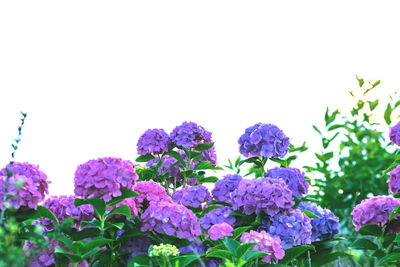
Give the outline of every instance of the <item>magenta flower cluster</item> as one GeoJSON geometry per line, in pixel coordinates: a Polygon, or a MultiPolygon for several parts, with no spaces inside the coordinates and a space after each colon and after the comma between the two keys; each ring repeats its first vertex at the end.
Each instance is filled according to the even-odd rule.
{"type": "MultiPolygon", "coordinates": [[[[75,208],[74,201],[77,198],[74,196],[67,196],[63,195],[61,196],[51,196],[44,202],[43,206],[49,209],[56,217],[59,221],[61,223],[68,218],[72,218],[77,226],[84,221],[91,221],[94,217],[94,213],[93,209],[91,205],[82,205],[75,208]]],[[[48,231],[54,229],[56,222],[48,218],[44,218],[39,221],[48,231]]]]}
{"type": "Polygon", "coordinates": [[[3,191],[4,191],[4,183],[6,182],[7,170],[11,171],[13,175],[8,180],[7,192],[2,192],[2,195],[6,194],[10,196],[8,199],[7,204],[17,209],[20,208],[29,208],[36,209],[38,204],[43,201],[48,193],[48,185],[47,176],[39,168],[39,166],[26,163],[13,162],[13,164],[9,164],[0,171],[0,177],[2,177],[3,191]]]}
{"type": "Polygon", "coordinates": [[[270,179],[263,178],[259,179],[244,179],[240,182],[238,188],[232,192],[232,206],[234,210],[242,210],[245,215],[257,214],[263,211],[269,216],[273,216],[283,210],[290,209],[294,204],[292,193],[283,180],[279,179],[270,179]]]}
{"type": "Polygon", "coordinates": [[[391,128],[389,132],[389,137],[393,145],[397,145],[400,146],[400,122],[398,122],[395,126],[391,127],[391,128]]]}
{"type": "Polygon", "coordinates": [[[197,218],[193,212],[184,206],[173,202],[161,201],[163,202],[155,202],[153,201],[141,216],[142,224],[141,231],[154,231],[160,234],[164,232],[169,236],[176,234],[178,238],[186,238],[190,241],[192,241],[197,237],[201,235],[200,223],[198,222],[197,218]]]}
{"type": "Polygon", "coordinates": [[[201,143],[205,143],[212,142],[212,134],[206,130],[201,126],[193,122],[183,122],[181,125],[174,128],[170,135],[171,141],[177,146],[188,148],[194,147],[201,143]]]}
{"type": "Polygon", "coordinates": [[[205,214],[204,216],[200,218],[200,223],[202,228],[206,230],[207,230],[212,226],[216,224],[225,223],[223,222],[230,224],[228,225],[234,226],[236,221],[236,219],[234,216],[230,215],[233,211],[234,210],[229,207],[225,206],[221,206],[220,208],[214,209],[205,214]]]}
{"type": "Polygon", "coordinates": [[[149,129],[142,135],[141,135],[138,141],[137,146],[137,153],[140,155],[144,155],[149,153],[155,155],[159,153],[163,153],[168,151],[170,140],[169,142],[169,137],[167,133],[162,129],[149,129]]]}
{"type": "Polygon", "coordinates": [[[185,206],[196,207],[194,208],[200,207],[202,203],[204,203],[208,202],[212,200],[212,198],[208,190],[205,186],[201,185],[196,185],[198,186],[186,187],[176,191],[175,192],[173,196],[173,200],[177,203],[181,204],[185,206]]]}
{"type": "Polygon", "coordinates": [[[209,238],[214,241],[228,236],[233,236],[233,230],[232,226],[224,222],[225,223],[216,224],[210,227],[210,228],[208,231],[209,238]]]}
{"type": "Polygon", "coordinates": [[[214,188],[212,191],[213,198],[217,201],[221,201],[229,203],[232,203],[231,195],[233,191],[237,188],[240,182],[243,178],[239,175],[238,174],[234,174],[232,175],[226,175],[223,179],[219,180],[215,183],[214,188]]]}
{"type": "Polygon", "coordinates": [[[288,137],[276,126],[272,124],[267,124],[259,123],[246,129],[244,134],[239,138],[238,142],[240,146],[239,150],[242,155],[249,157],[257,156],[271,158],[280,158],[285,156],[288,152],[290,143],[288,137]]]}
{"type": "Polygon", "coordinates": [[[75,195],[83,197],[98,197],[102,198],[106,201],[110,201],[114,197],[121,196],[121,189],[132,189],[133,186],[138,177],[134,169],[134,165],[129,161],[120,159],[121,158],[104,157],[106,158],[100,158],[96,160],[91,160],[81,165],[79,165],[75,173],[74,181],[75,185],[75,195]]]}
{"type": "Polygon", "coordinates": [[[273,258],[276,264],[281,259],[285,256],[285,252],[281,246],[281,241],[279,237],[274,238],[268,233],[262,230],[263,231],[257,232],[252,230],[249,232],[244,232],[239,240],[243,243],[257,243],[251,248],[254,250],[261,251],[270,254],[263,258],[263,261],[267,263],[272,263],[273,258]]]}
{"type": "Polygon", "coordinates": [[[309,186],[308,182],[305,178],[305,174],[299,170],[300,169],[289,167],[285,168],[275,167],[277,168],[270,169],[268,170],[266,175],[264,176],[275,179],[280,179],[284,180],[289,189],[292,191],[293,195],[300,199],[309,192],[308,191],[309,186]]]}
{"type": "Polygon", "coordinates": [[[168,195],[165,190],[165,188],[151,180],[149,181],[141,181],[136,183],[133,190],[137,193],[141,195],[140,196],[134,197],[136,205],[137,208],[146,207],[152,203],[153,202],[158,202],[165,201],[169,202],[173,200],[168,196],[168,195]]]}
{"type": "Polygon", "coordinates": [[[311,218],[312,233],[311,238],[311,242],[317,241],[321,241],[328,240],[334,238],[338,234],[339,230],[339,218],[332,213],[329,209],[324,209],[314,203],[310,202],[301,202],[298,207],[299,209],[303,210],[307,210],[311,212],[320,217],[321,218],[311,218]]]}
{"type": "Polygon", "coordinates": [[[383,226],[388,222],[390,214],[394,208],[400,205],[400,201],[390,196],[376,196],[369,199],[365,199],[360,202],[353,210],[351,214],[353,217],[353,225],[355,226],[355,230],[358,231],[363,225],[371,224],[383,226]]]}
{"type": "Polygon", "coordinates": [[[390,176],[388,180],[387,181],[389,188],[389,193],[397,194],[400,190],[400,166],[399,164],[396,168],[391,171],[390,172],[390,176]]]}

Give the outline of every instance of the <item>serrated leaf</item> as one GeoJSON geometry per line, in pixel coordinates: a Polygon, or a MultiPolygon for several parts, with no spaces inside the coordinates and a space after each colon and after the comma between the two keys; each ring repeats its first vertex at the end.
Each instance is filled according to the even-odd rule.
{"type": "Polygon", "coordinates": [[[207,254],[206,257],[213,257],[225,259],[230,259],[232,258],[232,254],[229,251],[220,249],[221,250],[214,250],[207,254]]]}
{"type": "Polygon", "coordinates": [[[350,246],[352,248],[357,249],[370,250],[374,250],[378,248],[379,247],[370,240],[365,238],[361,238],[354,241],[350,246]]]}
{"type": "Polygon", "coordinates": [[[106,204],[108,207],[113,206],[119,203],[128,198],[139,196],[141,195],[131,190],[127,189],[121,189],[121,196],[115,197],[114,197],[108,202],[106,204]]]}
{"type": "Polygon", "coordinates": [[[204,151],[209,150],[212,146],[213,148],[213,146],[215,142],[210,142],[212,143],[202,143],[198,145],[194,148],[197,151],[204,151]]]}
{"type": "Polygon", "coordinates": [[[150,154],[145,154],[147,155],[142,155],[138,156],[135,160],[137,162],[147,162],[156,158],[154,156],[150,154]]]}
{"type": "Polygon", "coordinates": [[[253,227],[249,226],[242,226],[244,227],[239,227],[235,228],[233,232],[233,237],[231,238],[236,239],[241,236],[244,232],[248,231],[253,227]]]}
{"type": "Polygon", "coordinates": [[[186,168],[186,163],[182,156],[179,153],[175,151],[170,151],[164,154],[167,155],[176,159],[183,167],[184,168],[186,168]]]}
{"type": "Polygon", "coordinates": [[[394,210],[390,213],[389,220],[390,221],[398,214],[400,213],[400,206],[396,206],[398,207],[394,208],[394,210]]]}
{"type": "Polygon", "coordinates": [[[93,206],[94,210],[99,217],[103,217],[106,210],[106,205],[104,200],[100,198],[93,197],[93,198],[84,199],[80,199],[76,198],[74,201],[75,207],[81,206],[82,205],[89,204],[93,206]]]}
{"type": "Polygon", "coordinates": [[[203,162],[199,162],[194,168],[194,170],[201,170],[214,169],[214,166],[208,161],[201,161],[203,162]]]}
{"type": "Polygon", "coordinates": [[[117,207],[110,211],[107,215],[107,217],[108,217],[114,214],[122,215],[124,216],[132,219],[131,211],[129,207],[127,205],[123,205],[118,207],[117,207]]]}
{"type": "Polygon", "coordinates": [[[243,255],[248,251],[255,245],[258,243],[244,243],[246,244],[242,244],[237,248],[236,252],[237,258],[242,258],[243,255]]]}

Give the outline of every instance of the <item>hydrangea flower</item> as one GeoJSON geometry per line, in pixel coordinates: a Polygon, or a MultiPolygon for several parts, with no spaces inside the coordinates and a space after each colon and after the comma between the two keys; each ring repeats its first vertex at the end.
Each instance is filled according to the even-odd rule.
{"type": "Polygon", "coordinates": [[[3,204],[4,192],[4,187],[3,180],[4,180],[7,178],[3,176],[0,176],[0,210],[3,210],[4,208],[3,204]]]}
{"type": "MultiPolygon", "coordinates": [[[[79,227],[80,222],[85,221],[91,221],[94,217],[94,213],[93,209],[91,205],[82,205],[77,207],[76,208],[74,204],[75,196],[67,196],[64,195],[60,196],[52,196],[44,202],[43,206],[49,209],[56,217],[59,221],[61,223],[67,219],[71,217],[79,227]]],[[[40,223],[48,230],[52,230],[56,226],[56,222],[48,218],[40,219],[40,223]]]]}
{"type": "Polygon", "coordinates": [[[194,241],[194,242],[187,246],[179,248],[180,253],[186,254],[187,253],[192,252],[195,254],[202,254],[206,252],[207,251],[207,247],[202,243],[204,242],[198,241],[194,241]]]}
{"type": "Polygon", "coordinates": [[[152,247],[154,248],[150,251],[149,256],[152,257],[162,256],[164,257],[173,256],[177,256],[180,254],[179,251],[176,246],[169,244],[165,244],[161,243],[160,245],[156,245],[152,247]]]}
{"type": "Polygon", "coordinates": [[[219,180],[215,183],[214,188],[212,191],[213,198],[217,201],[221,201],[229,203],[232,203],[231,197],[231,193],[237,188],[240,182],[243,178],[239,175],[238,174],[234,174],[232,175],[226,175],[223,179],[219,180]]]}
{"type": "Polygon", "coordinates": [[[221,208],[211,210],[202,217],[200,219],[200,223],[202,228],[206,230],[208,230],[212,225],[219,224],[224,222],[230,224],[228,225],[234,226],[236,219],[234,216],[230,216],[230,215],[233,211],[230,207],[224,206],[219,207],[221,208]]]}
{"type": "Polygon", "coordinates": [[[373,224],[383,226],[388,222],[390,214],[394,208],[400,205],[400,201],[390,196],[376,196],[369,199],[365,199],[360,202],[353,210],[351,214],[353,217],[353,224],[355,227],[356,232],[363,226],[369,224],[373,224]]]}
{"type": "Polygon", "coordinates": [[[217,156],[216,151],[214,146],[209,149],[205,151],[200,151],[201,154],[203,154],[204,158],[200,159],[200,163],[202,161],[209,161],[213,166],[217,165],[217,156]]]}
{"type": "MultiPolygon", "coordinates": [[[[7,169],[11,171],[13,175],[8,180],[7,194],[11,196],[6,203],[17,209],[20,208],[29,208],[36,209],[38,204],[44,200],[47,193],[48,195],[48,185],[47,176],[40,170],[38,165],[34,165],[27,163],[14,162],[13,164],[9,164],[0,171],[0,177],[2,177],[2,186],[4,187],[7,175],[7,169]]],[[[2,192],[4,197],[5,192],[2,192]]]]}
{"type": "Polygon", "coordinates": [[[389,133],[389,137],[393,145],[395,144],[399,146],[400,146],[400,123],[399,121],[396,125],[391,128],[389,133]]]}
{"type": "Polygon", "coordinates": [[[270,157],[277,158],[284,157],[288,152],[290,143],[289,142],[289,138],[276,126],[272,124],[265,124],[259,123],[246,129],[244,134],[238,139],[240,153],[246,157],[258,156],[272,158],[270,157]]]}
{"type": "Polygon", "coordinates": [[[149,153],[155,155],[159,153],[163,153],[168,151],[169,143],[169,137],[167,133],[162,129],[149,129],[142,135],[141,135],[138,141],[137,146],[137,153],[140,155],[144,155],[149,153]]]}
{"type": "Polygon", "coordinates": [[[130,239],[120,248],[119,252],[121,256],[125,259],[126,264],[128,264],[129,260],[134,257],[138,255],[147,255],[148,250],[150,245],[154,245],[154,241],[145,235],[144,236],[136,237],[130,239]]]}
{"type": "Polygon", "coordinates": [[[263,230],[258,232],[252,230],[249,232],[244,232],[239,240],[243,243],[258,243],[252,247],[253,250],[265,252],[270,254],[263,258],[263,261],[267,263],[273,263],[270,261],[274,258],[276,263],[285,256],[285,252],[281,246],[281,241],[279,237],[274,238],[269,234],[263,230]]]}
{"type": "Polygon", "coordinates": [[[188,209],[184,206],[173,202],[165,202],[167,201],[155,202],[153,201],[143,214],[141,215],[142,223],[141,231],[154,231],[161,234],[164,230],[167,235],[172,235],[176,232],[178,238],[186,238],[190,241],[192,241],[201,234],[200,224],[197,220],[197,218],[192,211],[188,209]]]}
{"type": "Polygon", "coordinates": [[[212,133],[207,131],[201,126],[193,122],[183,122],[181,125],[174,128],[170,135],[171,140],[176,146],[180,146],[184,147],[189,148],[196,146],[201,143],[205,143],[212,142],[212,133]]]}
{"type": "Polygon", "coordinates": [[[232,226],[226,223],[219,223],[221,224],[216,224],[210,227],[209,231],[208,229],[208,234],[211,240],[215,240],[214,241],[227,236],[233,236],[233,230],[232,226]]]}
{"type": "Polygon", "coordinates": [[[399,164],[396,168],[391,171],[390,172],[390,176],[387,182],[389,186],[389,193],[397,194],[400,190],[400,166],[399,164]]]}
{"type": "Polygon", "coordinates": [[[285,168],[275,167],[277,168],[269,169],[264,177],[269,178],[276,179],[280,178],[284,180],[290,190],[292,191],[293,195],[300,199],[305,195],[307,194],[309,186],[308,182],[305,178],[305,174],[299,170],[300,169],[289,167],[285,168]]]}
{"type": "Polygon", "coordinates": [[[312,231],[311,220],[299,209],[289,209],[291,210],[284,211],[274,216],[264,219],[262,224],[258,230],[264,230],[268,232],[271,236],[275,237],[279,237],[281,241],[283,249],[287,249],[299,245],[306,245],[311,243],[311,237],[312,231]]]}
{"type": "Polygon", "coordinates": [[[311,240],[312,242],[316,241],[320,241],[327,240],[334,238],[339,231],[339,218],[332,213],[329,209],[323,209],[314,203],[310,202],[301,202],[298,207],[299,209],[303,210],[307,210],[311,212],[320,217],[321,218],[311,218],[312,231],[311,240]]]}
{"type": "Polygon", "coordinates": [[[172,201],[172,200],[168,195],[165,190],[166,189],[159,184],[152,181],[141,181],[135,184],[134,189],[133,189],[136,193],[140,194],[140,196],[134,197],[136,203],[136,207],[139,208],[144,207],[142,206],[147,206],[153,202],[167,201],[172,201]]]}
{"type": "Polygon", "coordinates": [[[74,191],[77,196],[86,197],[98,197],[103,198],[106,202],[111,200],[113,197],[117,197],[121,195],[121,189],[131,189],[138,177],[134,169],[134,165],[129,161],[120,159],[121,158],[104,157],[106,158],[100,158],[96,160],[91,160],[81,165],[79,165],[75,173],[74,184],[75,182],[75,189],[74,191]]]}
{"type": "Polygon", "coordinates": [[[234,210],[242,210],[245,215],[257,214],[263,211],[268,215],[273,216],[283,210],[291,208],[294,204],[292,193],[283,180],[279,179],[269,179],[263,178],[261,179],[243,179],[239,184],[238,188],[233,191],[232,196],[232,206],[234,210]]]}
{"type": "Polygon", "coordinates": [[[208,190],[205,186],[201,185],[196,185],[198,186],[186,187],[176,191],[175,192],[173,196],[173,200],[177,203],[181,204],[185,206],[197,207],[201,206],[202,203],[208,202],[212,200],[212,198],[208,190]]]}

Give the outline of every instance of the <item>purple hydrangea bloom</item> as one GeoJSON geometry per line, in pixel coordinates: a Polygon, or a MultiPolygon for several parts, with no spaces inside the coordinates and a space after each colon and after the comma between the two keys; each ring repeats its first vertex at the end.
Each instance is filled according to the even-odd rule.
{"type": "Polygon", "coordinates": [[[217,165],[217,156],[216,151],[214,146],[209,149],[205,151],[200,151],[200,152],[204,157],[199,161],[209,161],[213,166],[217,165]]]}
{"type": "Polygon", "coordinates": [[[264,230],[268,232],[271,236],[275,237],[279,237],[282,243],[282,248],[287,249],[299,245],[306,245],[311,243],[311,237],[312,231],[311,220],[299,209],[289,209],[291,210],[284,211],[274,216],[264,219],[262,224],[258,230],[264,230]]]}
{"type": "Polygon", "coordinates": [[[391,171],[390,172],[390,176],[387,182],[389,186],[389,193],[397,194],[400,190],[400,166],[399,164],[396,168],[391,171]]]}
{"type": "Polygon", "coordinates": [[[211,210],[202,217],[200,219],[200,223],[202,228],[206,230],[208,230],[212,225],[219,224],[224,222],[230,224],[228,225],[234,226],[236,219],[234,216],[230,216],[230,214],[234,211],[229,207],[225,206],[221,206],[221,208],[211,210]]]}
{"type": "Polygon", "coordinates": [[[271,259],[275,259],[275,263],[284,258],[285,252],[281,246],[281,241],[279,237],[274,238],[268,233],[262,230],[263,231],[257,232],[252,230],[249,232],[244,232],[239,240],[243,243],[257,243],[252,248],[253,250],[260,251],[270,254],[266,256],[263,259],[264,262],[271,263],[271,259]]]}
{"type": "Polygon", "coordinates": [[[312,242],[316,241],[320,241],[327,240],[334,238],[339,231],[339,218],[332,213],[329,209],[323,209],[314,203],[310,202],[301,202],[298,207],[299,209],[303,210],[307,210],[311,212],[320,217],[321,218],[311,218],[312,231],[311,240],[312,242]]]}
{"type": "Polygon", "coordinates": [[[207,248],[203,243],[204,242],[198,241],[194,241],[194,242],[187,246],[179,248],[180,253],[186,254],[187,253],[192,252],[195,254],[202,254],[206,252],[207,248]]]}
{"type": "Polygon", "coordinates": [[[298,169],[289,167],[285,168],[275,167],[277,168],[269,169],[266,174],[265,177],[276,179],[279,178],[283,179],[286,183],[289,189],[292,191],[293,195],[300,199],[302,198],[302,196],[307,194],[309,186],[308,182],[305,178],[305,174],[298,169]]]}
{"type": "MultiPolygon", "coordinates": [[[[91,221],[94,217],[94,212],[92,206],[88,204],[76,207],[75,208],[74,201],[77,198],[74,196],[67,196],[64,195],[60,196],[52,196],[44,202],[43,206],[49,209],[56,217],[59,221],[61,223],[67,219],[71,217],[73,219],[77,226],[79,226],[80,222],[85,221],[91,221]]],[[[39,221],[47,230],[52,230],[56,226],[56,222],[48,218],[44,218],[39,221]]]]}
{"type": "Polygon", "coordinates": [[[76,171],[74,180],[75,184],[75,193],[77,196],[88,197],[100,197],[109,202],[113,197],[121,196],[121,189],[132,189],[133,186],[138,177],[134,169],[134,165],[129,161],[120,159],[118,158],[106,157],[104,158],[100,158],[96,160],[91,160],[81,165],[79,165],[76,171]]]}
{"type": "Polygon", "coordinates": [[[214,241],[222,238],[228,236],[233,236],[233,230],[232,226],[226,223],[219,223],[221,224],[212,225],[208,231],[209,238],[214,241]]]}
{"type": "Polygon", "coordinates": [[[158,202],[163,201],[170,202],[173,200],[168,195],[165,190],[166,189],[159,184],[152,181],[141,181],[137,183],[136,184],[133,189],[136,193],[140,194],[140,196],[134,197],[136,203],[136,207],[139,208],[150,205],[153,202],[158,202]]]}
{"type": "Polygon", "coordinates": [[[197,237],[201,235],[200,223],[197,220],[197,218],[193,212],[182,205],[172,202],[160,201],[162,202],[151,202],[150,205],[142,215],[141,214],[142,224],[141,231],[154,231],[161,234],[164,230],[167,235],[174,235],[175,231],[178,238],[186,238],[190,241],[192,241],[197,237]]]}
{"type": "Polygon", "coordinates": [[[232,206],[234,210],[242,210],[244,214],[249,215],[256,213],[257,214],[263,211],[268,215],[273,216],[279,212],[291,208],[294,204],[292,193],[283,180],[279,179],[270,179],[262,178],[260,179],[244,179],[240,182],[238,188],[232,192],[232,206]]]}
{"type": "Polygon", "coordinates": [[[369,199],[365,199],[359,204],[354,208],[351,214],[353,217],[353,225],[355,226],[355,230],[358,231],[361,227],[365,225],[372,224],[383,226],[388,222],[390,214],[394,208],[400,205],[400,201],[390,196],[376,196],[369,199]]]}
{"type": "Polygon", "coordinates": [[[277,158],[284,157],[288,152],[290,143],[289,142],[289,138],[276,126],[272,124],[265,124],[259,123],[246,129],[244,134],[239,138],[238,142],[240,146],[239,150],[241,154],[247,157],[258,156],[272,158],[270,157],[277,158]]]}
{"type": "Polygon", "coordinates": [[[239,175],[238,174],[235,174],[231,175],[226,175],[223,179],[219,180],[215,183],[214,188],[212,191],[212,194],[215,200],[230,203],[232,203],[231,197],[231,193],[237,188],[240,182],[243,178],[239,175]]]}
{"type": "Polygon", "coordinates": [[[13,173],[13,176],[9,178],[8,183],[7,194],[10,194],[11,198],[7,201],[9,205],[13,206],[15,208],[31,208],[36,209],[38,204],[44,200],[46,194],[48,194],[48,185],[47,176],[40,170],[38,165],[33,165],[28,163],[24,163],[14,162],[13,164],[9,164],[4,168],[0,172],[0,176],[3,180],[2,182],[4,188],[4,182],[6,181],[7,173],[7,169],[13,173]]]}
{"type": "Polygon", "coordinates": [[[182,125],[178,126],[174,128],[170,135],[171,140],[176,146],[180,146],[184,147],[189,148],[196,146],[201,143],[205,143],[212,142],[212,136],[211,132],[206,131],[203,127],[193,122],[183,122],[182,125]]]}
{"type": "Polygon", "coordinates": [[[173,196],[173,200],[177,203],[181,204],[185,206],[189,206],[197,208],[197,207],[201,206],[202,203],[208,202],[212,200],[212,198],[208,190],[205,186],[201,185],[196,185],[198,186],[186,187],[176,191],[175,192],[173,196]]]}
{"type": "Polygon", "coordinates": [[[169,143],[169,137],[167,133],[162,129],[149,129],[142,135],[141,135],[138,141],[137,146],[137,153],[140,155],[144,155],[149,153],[154,155],[159,153],[163,153],[168,151],[169,143]]]}
{"type": "Polygon", "coordinates": [[[395,144],[399,146],[400,146],[400,123],[399,121],[396,125],[391,128],[389,133],[389,137],[393,145],[395,144]]]}
{"type": "Polygon", "coordinates": [[[131,258],[132,258],[138,255],[147,255],[148,250],[150,245],[155,245],[154,241],[145,235],[144,236],[136,237],[129,240],[120,248],[119,252],[127,264],[131,258]]]}
{"type": "Polygon", "coordinates": [[[7,179],[6,178],[5,176],[0,176],[0,210],[3,210],[4,208],[3,204],[4,192],[4,187],[3,180],[7,179]]]}

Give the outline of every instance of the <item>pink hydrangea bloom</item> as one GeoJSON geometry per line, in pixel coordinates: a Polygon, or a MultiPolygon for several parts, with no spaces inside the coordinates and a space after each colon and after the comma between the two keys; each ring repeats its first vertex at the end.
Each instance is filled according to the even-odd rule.
{"type": "Polygon", "coordinates": [[[233,233],[233,229],[232,226],[224,222],[225,223],[216,224],[210,227],[210,228],[208,231],[209,236],[211,240],[217,240],[226,236],[233,236],[232,231],[233,233]]]}
{"type": "Polygon", "coordinates": [[[135,197],[135,200],[137,208],[141,208],[141,207],[149,205],[153,201],[157,202],[162,201],[172,201],[171,197],[169,197],[165,190],[165,188],[151,180],[149,181],[141,181],[137,183],[136,184],[133,189],[136,193],[140,194],[140,196],[135,197]]]}

